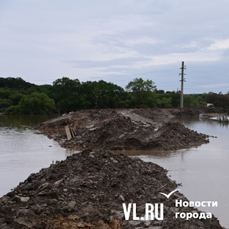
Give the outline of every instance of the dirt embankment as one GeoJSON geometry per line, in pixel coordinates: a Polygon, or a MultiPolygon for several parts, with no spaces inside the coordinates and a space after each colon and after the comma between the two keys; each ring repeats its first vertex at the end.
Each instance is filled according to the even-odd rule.
{"type": "Polygon", "coordinates": [[[143,108],[139,109],[115,109],[93,110],[81,110],[53,120],[48,121],[36,127],[42,133],[59,142],[62,147],[69,148],[82,149],[87,148],[98,149],[121,150],[173,150],[185,148],[209,142],[208,135],[198,133],[187,128],[183,125],[179,123],[175,123],[162,120],[168,120],[175,116],[178,117],[190,114],[196,114],[200,111],[187,110],[169,109],[156,109],[143,108]],[[71,140],[67,140],[65,128],[68,124],[74,134],[73,138],[71,140]]]}
{"type": "Polygon", "coordinates": [[[30,175],[25,181],[21,183],[11,192],[0,198],[0,224],[2,229],[42,229],[46,228],[51,229],[68,229],[72,228],[79,229],[130,229],[134,228],[181,229],[185,228],[212,229],[218,229],[222,228],[215,217],[203,219],[197,219],[192,217],[188,220],[181,218],[175,218],[175,213],[192,213],[200,214],[197,208],[185,207],[175,207],[175,200],[187,201],[183,194],[177,191],[167,198],[159,192],[168,193],[177,188],[177,184],[166,176],[167,170],[153,163],[147,163],[137,158],[132,158],[122,155],[116,155],[104,150],[93,152],[89,149],[84,151],[69,157],[65,160],[52,165],[48,168],[42,169],[38,173],[30,175]],[[136,203],[137,208],[136,212],[138,217],[144,217],[145,211],[145,203],[150,203],[154,205],[157,203],[163,203],[163,219],[145,220],[133,221],[133,213],[131,212],[129,220],[125,220],[122,203],[136,203]]]}
{"type": "MultiPolygon", "coordinates": [[[[215,107],[205,107],[201,108],[191,108],[173,109],[160,109],[169,112],[174,116],[177,117],[186,116],[190,116],[202,114],[207,113],[229,113],[229,108],[215,107]]],[[[157,108],[156,110],[158,110],[157,108]]]]}

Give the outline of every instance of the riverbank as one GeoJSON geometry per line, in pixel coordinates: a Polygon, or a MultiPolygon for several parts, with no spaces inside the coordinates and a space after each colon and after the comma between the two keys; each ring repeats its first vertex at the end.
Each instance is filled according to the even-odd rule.
{"type": "Polygon", "coordinates": [[[175,201],[188,201],[186,197],[178,191],[175,192],[168,198],[161,194],[160,192],[168,194],[177,188],[177,184],[167,176],[167,170],[153,163],[147,163],[137,158],[132,158],[122,155],[116,155],[104,150],[93,152],[89,149],[82,152],[71,156],[65,160],[52,165],[48,168],[39,170],[41,171],[31,175],[11,192],[4,196],[0,200],[0,224],[2,229],[25,228],[45,228],[54,229],[81,228],[88,229],[151,228],[155,227],[159,229],[183,228],[216,229],[222,228],[216,218],[208,213],[200,212],[196,208],[185,206],[175,206],[175,201]],[[141,219],[145,213],[145,203],[157,204],[164,204],[159,208],[163,208],[163,215],[161,210],[155,215],[155,219],[149,221],[141,219]],[[141,220],[133,220],[133,215],[131,212],[129,220],[125,220],[122,203],[136,203],[137,209],[137,215],[141,220]],[[203,218],[201,217],[188,219],[174,216],[177,215],[190,213],[196,216],[204,215],[209,217],[203,218]]]}
{"type": "Polygon", "coordinates": [[[198,133],[187,128],[183,125],[177,122],[171,122],[172,118],[177,117],[198,115],[202,113],[225,112],[225,109],[219,108],[180,109],[155,109],[144,107],[136,109],[114,109],[92,110],[81,110],[43,123],[35,128],[45,135],[56,140],[63,148],[72,148],[80,150],[86,148],[116,150],[174,150],[188,148],[196,145],[200,145],[209,142],[209,135],[198,133]],[[66,127],[68,128],[71,137],[67,136],[66,127]]]}

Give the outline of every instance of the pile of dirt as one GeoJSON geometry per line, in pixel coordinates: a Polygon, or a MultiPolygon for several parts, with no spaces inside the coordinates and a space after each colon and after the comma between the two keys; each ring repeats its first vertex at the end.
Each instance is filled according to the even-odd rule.
{"type": "Polygon", "coordinates": [[[168,112],[172,115],[176,117],[192,116],[196,116],[200,114],[207,113],[227,113],[229,112],[229,108],[215,107],[204,107],[200,108],[191,108],[173,109],[160,109],[167,112],[168,112]]]}
{"type": "Polygon", "coordinates": [[[208,135],[200,134],[187,128],[183,125],[179,123],[175,123],[158,121],[156,119],[160,117],[173,117],[169,111],[158,110],[145,108],[143,109],[118,109],[114,110],[110,109],[102,110],[84,110],[75,112],[60,118],[48,121],[36,127],[42,133],[59,142],[62,147],[80,149],[88,148],[97,149],[122,150],[173,150],[185,148],[192,146],[209,142],[208,135]],[[73,131],[74,135],[71,140],[67,140],[65,129],[66,124],[73,131]]]}
{"type": "Polygon", "coordinates": [[[176,200],[188,201],[178,190],[172,194],[170,198],[167,198],[159,192],[169,193],[177,187],[177,184],[166,176],[167,170],[153,163],[147,163],[137,158],[132,158],[122,155],[116,155],[104,150],[93,152],[89,149],[82,152],[71,156],[65,160],[52,165],[48,168],[42,169],[38,173],[30,175],[24,182],[19,184],[13,191],[4,196],[0,200],[0,224],[2,229],[14,229],[27,228],[42,229],[46,228],[51,229],[64,229],[71,228],[90,229],[151,228],[164,229],[179,228],[218,229],[222,228],[215,217],[203,219],[193,218],[187,220],[183,218],[175,218],[175,213],[187,212],[201,214],[199,210],[188,207],[175,207],[174,204],[176,200]],[[129,221],[125,220],[122,203],[136,203],[138,216],[143,217],[145,212],[145,203],[164,203],[164,208],[163,219],[145,220],[142,219],[138,221],[132,220],[132,212],[129,221]]]}
{"type": "Polygon", "coordinates": [[[183,124],[179,123],[168,122],[159,129],[158,132],[160,133],[154,142],[157,144],[154,148],[155,149],[173,150],[186,148],[191,147],[195,145],[199,145],[205,143],[209,143],[209,136],[204,134],[198,133],[185,127],[183,124]]]}

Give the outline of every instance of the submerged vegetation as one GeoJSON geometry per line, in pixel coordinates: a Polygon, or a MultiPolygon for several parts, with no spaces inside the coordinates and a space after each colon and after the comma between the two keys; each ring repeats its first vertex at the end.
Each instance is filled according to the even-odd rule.
{"type": "Polygon", "coordinates": [[[225,124],[229,124],[229,117],[225,115],[226,116],[219,116],[217,119],[218,122],[221,123],[225,124]]]}
{"type": "MultiPolygon", "coordinates": [[[[136,78],[129,82],[125,88],[125,89],[113,83],[107,82],[102,80],[98,81],[93,81],[81,82],[77,79],[70,79],[66,77],[55,80],[52,85],[36,85],[25,81],[21,78],[7,77],[9,78],[0,78],[0,111],[9,114],[41,114],[57,112],[62,113],[83,109],[112,108],[132,108],[144,105],[149,107],[168,108],[177,108],[180,104],[180,91],[166,91],[157,89],[155,83],[151,80],[144,80],[141,78],[136,78]]],[[[229,95],[218,94],[211,92],[209,93],[188,95],[184,95],[184,107],[205,107],[207,103],[213,103],[214,106],[229,107],[229,95]]]]}

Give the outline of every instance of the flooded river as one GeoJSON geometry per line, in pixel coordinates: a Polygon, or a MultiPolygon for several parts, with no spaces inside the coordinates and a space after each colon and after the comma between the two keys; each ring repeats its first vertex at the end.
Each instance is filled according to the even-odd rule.
{"type": "Polygon", "coordinates": [[[24,181],[28,177],[30,173],[38,172],[41,168],[48,167],[53,161],[58,160],[62,160],[66,158],[66,150],[60,147],[57,142],[49,139],[45,136],[40,134],[35,134],[38,132],[30,128],[46,120],[51,117],[43,116],[8,116],[0,115],[0,184],[0,196],[5,194],[18,185],[19,182],[24,181]]]}
{"type": "MultiPolygon", "coordinates": [[[[169,176],[178,183],[182,183],[180,190],[189,200],[198,201],[218,201],[218,207],[202,208],[198,208],[204,211],[213,213],[220,221],[222,226],[229,228],[228,212],[229,206],[229,199],[228,194],[229,184],[228,180],[229,168],[229,142],[228,138],[229,130],[229,126],[221,125],[213,121],[202,121],[198,117],[190,119],[182,120],[185,125],[191,129],[210,135],[217,136],[217,138],[210,138],[210,143],[184,150],[165,152],[139,151],[124,152],[128,155],[140,157],[144,161],[156,163],[169,170],[169,176]]],[[[19,184],[19,182],[23,181],[32,173],[38,172],[41,168],[49,166],[53,161],[62,160],[72,153],[60,147],[57,142],[53,141],[31,129],[34,126],[50,118],[46,116],[8,116],[0,115],[0,196],[4,195],[19,184]]]]}

